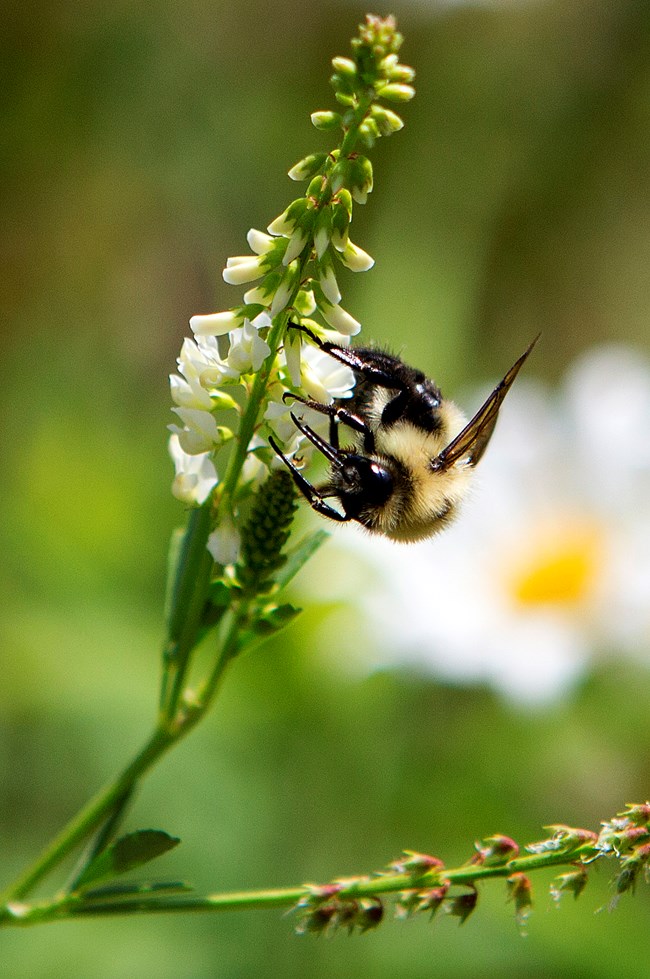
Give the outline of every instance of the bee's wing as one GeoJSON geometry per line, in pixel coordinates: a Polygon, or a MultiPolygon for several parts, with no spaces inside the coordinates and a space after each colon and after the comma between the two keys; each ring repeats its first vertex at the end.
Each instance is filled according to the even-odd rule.
{"type": "Polygon", "coordinates": [[[445,448],[433,462],[434,470],[448,469],[461,459],[471,466],[476,465],[481,458],[488,444],[495,427],[499,410],[519,371],[539,339],[539,334],[510,369],[467,425],[445,448]]]}

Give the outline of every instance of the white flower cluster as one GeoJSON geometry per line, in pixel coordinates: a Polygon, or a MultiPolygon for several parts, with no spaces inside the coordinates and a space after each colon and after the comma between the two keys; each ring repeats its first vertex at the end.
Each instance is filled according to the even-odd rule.
{"type": "MultiPolygon", "coordinates": [[[[230,311],[191,317],[190,324],[195,338],[184,340],[178,362],[178,373],[170,376],[171,393],[178,422],[171,425],[170,451],[176,471],[172,491],[179,500],[195,505],[204,503],[219,480],[214,453],[237,434],[228,426],[217,423],[216,414],[225,411],[241,412],[240,403],[224,389],[239,385],[249,390],[250,376],[257,372],[271,353],[267,338],[274,318],[290,301],[302,320],[318,310],[328,324],[338,331],[325,331],[311,320],[306,321],[336,342],[343,343],[361,327],[338,303],[340,295],[328,249],[333,238],[344,263],[359,270],[370,267],[373,261],[342,233],[319,238],[314,265],[320,276],[318,282],[306,275],[297,284],[297,256],[309,245],[308,239],[293,221],[288,210],[269,226],[270,235],[252,228],[247,237],[254,255],[229,258],[222,277],[231,284],[263,280],[243,295],[244,305],[230,311]],[[317,260],[320,247],[322,262],[317,260]]],[[[288,386],[306,393],[308,397],[324,403],[351,395],[355,377],[350,369],[337,362],[310,343],[303,344],[300,332],[290,330],[284,345],[276,357],[271,369],[263,419],[257,429],[264,426],[285,444],[288,455],[297,455],[304,440],[290,419],[291,406],[281,399],[288,386]]],[[[258,455],[251,455],[244,472],[244,479],[256,479],[265,469],[258,455]]],[[[323,415],[299,409],[313,427],[323,428],[323,415]]],[[[257,433],[248,448],[252,454],[266,443],[257,433]]]]}
{"type": "Polygon", "coordinates": [[[372,665],[410,665],[453,681],[489,683],[518,701],[541,702],[558,696],[585,674],[594,656],[626,654],[650,666],[650,420],[650,366],[635,352],[621,348],[604,348],[588,352],[574,366],[560,392],[550,392],[523,377],[504,405],[494,439],[479,471],[477,490],[456,524],[442,536],[403,548],[375,536],[349,533],[336,541],[369,557],[370,581],[360,596],[375,637],[372,665]]]}

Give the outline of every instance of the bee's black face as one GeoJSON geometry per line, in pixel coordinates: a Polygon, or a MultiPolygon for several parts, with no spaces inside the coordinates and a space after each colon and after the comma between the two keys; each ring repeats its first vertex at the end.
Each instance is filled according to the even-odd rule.
{"type": "Polygon", "coordinates": [[[340,470],[333,472],[332,478],[346,515],[352,519],[356,518],[362,510],[368,507],[381,507],[390,497],[393,491],[393,477],[388,469],[362,455],[348,455],[340,470]]]}

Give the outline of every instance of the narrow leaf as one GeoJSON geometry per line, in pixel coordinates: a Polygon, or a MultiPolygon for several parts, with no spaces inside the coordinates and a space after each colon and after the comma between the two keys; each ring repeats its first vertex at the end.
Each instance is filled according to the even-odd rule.
{"type": "Polygon", "coordinates": [[[140,830],[122,837],[99,855],[91,862],[77,881],[77,889],[84,888],[90,883],[127,872],[156,858],[179,844],[181,840],[159,830],[140,830]]]}
{"type": "Polygon", "coordinates": [[[321,547],[330,536],[329,532],[318,530],[302,539],[296,546],[287,552],[285,564],[276,576],[277,584],[282,588],[286,586],[315,552],[321,547]]]}

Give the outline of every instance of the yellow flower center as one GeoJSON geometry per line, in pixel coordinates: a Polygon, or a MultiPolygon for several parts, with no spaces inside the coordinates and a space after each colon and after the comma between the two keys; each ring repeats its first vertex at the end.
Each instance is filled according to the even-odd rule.
{"type": "Polygon", "coordinates": [[[602,562],[602,537],[597,528],[573,524],[568,524],[561,527],[556,526],[530,539],[528,552],[512,565],[507,576],[508,592],[517,604],[527,606],[550,604],[566,606],[580,604],[592,593],[602,562]]]}

